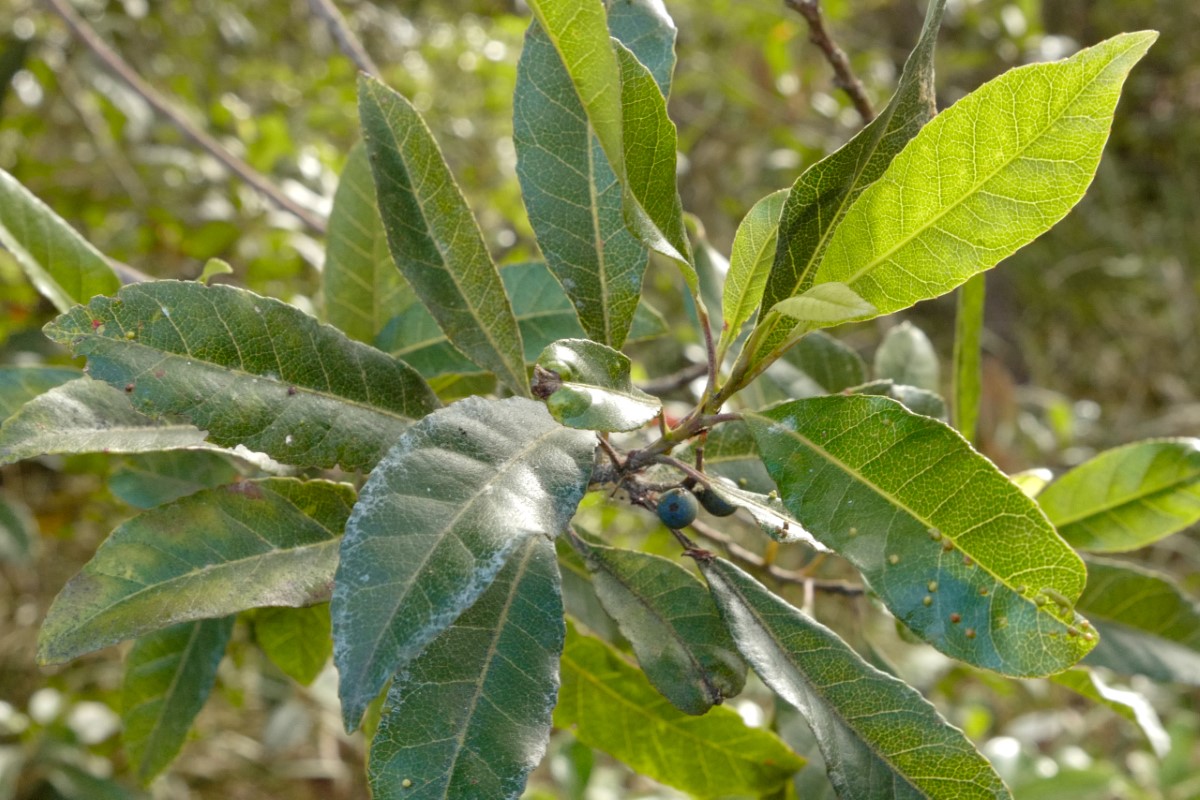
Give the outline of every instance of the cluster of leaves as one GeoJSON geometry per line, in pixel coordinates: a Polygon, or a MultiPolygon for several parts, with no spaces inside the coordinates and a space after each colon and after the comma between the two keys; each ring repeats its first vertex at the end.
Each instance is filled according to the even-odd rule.
{"type": "Polygon", "coordinates": [[[891,103],[849,143],[747,213],[734,242],[715,327],[697,265],[714,254],[685,216],[676,186],[676,131],[665,110],[674,64],[674,24],[655,0],[536,0],[516,80],[514,134],[522,192],[544,260],[497,267],[432,135],[411,102],[371,77],[359,79],[364,146],[352,153],[334,201],[324,273],[324,324],[287,304],[226,285],[161,280],[122,286],[104,257],[8,175],[0,174],[0,240],[62,314],[45,333],[87,361],[87,371],[30,367],[0,370],[0,464],[49,453],[122,452],[148,459],[128,490],[148,510],[118,527],[55,601],[42,628],[39,659],[54,664],[132,638],[126,669],[125,743],[137,774],[147,781],[170,763],[209,692],[238,614],[246,614],[264,651],[299,682],[311,681],[332,652],[347,730],[372,720],[369,778],[376,797],[519,797],[554,724],[662,782],[700,796],[774,793],[804,764],[780,739],[718,704],[742,691],[749,668],[808,721],[839,796],[1009,797],[997,771],[912,687],[871,665],[834,633],[680,530],[673,531],[705,581],[672,559],[616,547],[571,525],[584,495],[603,490],[646,508],[677,486],[738,510],[778,543],[799,543],[843,557],[908,632],[953,658],[1012,677],[1056,676],[1085,695],[1112,700],[1088,666],[1194,684],[1200,663],[1200,609],[1160,575],[1076,554],[1134,550],[1200,520],[1200,441],[1149,441],[1106,452],[1046,486],[1034,475],[1009,478],[972,448],[984,271],[1055,224],[1083,195],[1097,166],[1124,78],[1153,42],[1154,33],[1123,34],[1060,62],[1014,69],[934,116],[932,51],[946,2],[934,0],[891,103]],[[651,258],[677,266],[707,350],[704,385],[685,416],[669,420],[661,399],[635,386],[626,343],[662,335],[667,324],[641,297],[651,258]],[[895,312],[962,286],[951,414],[938,394],[921,334],[901,325],[877,354],[874,381],[857,355],[820,329],[895,312]],[[618,642],[588,635],[565,616],[561,563],[616,623],[618,642]],[[777,376],[790,369],[785,402],[756,408],[741,391],[777,376]],[[363,484],[342,482],[331,469],[367,476],[363,484]]]}

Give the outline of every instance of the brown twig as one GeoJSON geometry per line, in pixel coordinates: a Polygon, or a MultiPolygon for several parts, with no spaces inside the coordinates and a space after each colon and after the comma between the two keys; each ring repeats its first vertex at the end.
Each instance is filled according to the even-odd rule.
{"type": "Polygon", "coordinates": [[[675,373],[648,381],[639,387],[650,395],[662,396],[685,386],[697,378],[704,376],[708,373],[708,365],[704,363],[693,363],[675,373]]]}
{"type": "Polygon", "coordinates": [[[172,122],[181,132],[223,164],[228,169],[281,209],[293,215],[314,231],[325,234],[327,222],[319,215],[290,198],[278,187],[224,147],[214,137],[195,125],[164,96],[143,80],[129,64],[120,57],[73,8],[68,0],[45,0],[51,9],[63,19],[76,37],[110,70],[160,114],[172,122]]]}
{"type": "Polygon", "coordinates": [[[325,21],[340,49],[360,70],[376,78],[381,78],[379,70],[361,43],[351,30],[345,18],[332,0],[309,0],[310,10],[325,21]]]}
{"type": "Polygon", "coordinates": [[[698,520],[692,523],[691,528],[705,539],[721,545],[731,558],[764,572],[778,582],[810,587],[814,591],[845,596],[862,596],[865,591],[863,586],[840,580],[815,578],[796,571],[787,570],[765,561],[762,557],[740,545],[731,538],[698,520]]]}
{"type": "Polygon", "coordinates": [[[875,112],[862,83],[854,73],[845,53],[831,37],[825,25],[822,11],[819,0],[784,0],[785,5],[799,14],[805,19],[810,31],[810,41],[822,51],[834,71],[836,84],[848,95],[866,125],[875,118],[875,112]]]}

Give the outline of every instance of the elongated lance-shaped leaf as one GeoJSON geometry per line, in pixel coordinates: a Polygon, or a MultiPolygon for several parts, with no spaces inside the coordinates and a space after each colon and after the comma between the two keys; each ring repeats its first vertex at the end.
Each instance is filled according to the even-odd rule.
{"type": "Polygon", "coordinates": [[[40,663],[60,663],[88,652],[180,622],[222,616],[258,606],[303,606],[327,597],[337,558],[338,539],[354,501],[354,490],[346,484],[272,477],[204,491],[139,515],[118,527],[78,575],[71,579],[53,602],[40,633],[38,656],[40,663]]]}
{"type": "Polygon", "coordinates": [[[332,652],[332,630],[329,603],[320,603],[315,605],[302,607],[267,607],[254,609],[249,613],[253,624],[255,640],[265,655],[287,675],[303,685],[311,684],[328,662],[332,652]]]}
{"type": "Polygon", "coordinates": [[[831,326],[871,315],[875,310],[873,305],[866,301],[845,284],[834,282],[828,282],[813,286],[802,293],[781,301],[768,312],[767,316],[782,316],[795,321],[797,328],[808,330],[831,326]]]}
{"type": "MultiPolygon", "coordinates": [[[[775,255],[763,297],[763,309],[769,309],[782,300],[808,290],[831,237],[859,195],[882,175],[892,160],[936,112],[934,82],[934,48],[946,0],[930,0],[921,36],[907,61],[893,97],[877,117],[844,146],[804,172],[792,186],[780,218],[775,255]]],[[[760,337],[760,358],[788,340],[796,323],[787,317],[777,317],[759,320],[771,328],[760,337]]]]}
{"type": "MultiPolygon", "coordinates": [[[[514,99],[514,142],[518,159],[517,169],[531,223],[548,264],[567,292],[588,337],[619,349],[625,341],[650,253],[625,228],[621,185],[589,123],[586,112],[558,52],[537,20],[530,25],[519,64],[514,99]]],[[[615,3],[609,12],[608,24],[653,71],[663,94],[667,94],[674,61],[674,25],[655,3],[641,1],[615,3]]],[[[519,296],[509,292],[516,306],[519,296]]]]}
{"type": "Polygon", "coordinates": [[[389,690],[379,726],[371,744],[368,775],[375,800],[515,800],[522,795],[528,773],[541,761],[548,740],[559,683],[559,661],[565,634],[559,575],[553,543],[541,536],[526,536],[486,592],[397,677],[389,690]]]}
{"type": "Polygon", "coordinates": [[[817,538],[854,563],[897,618],[926,641],[950,656],[1012,676],[1041,676],[1073,665],[1095,645],[1095,637],[1071,609],[1087,580],[1082,561],[1058,535],[1037,506],[951,428],[935,420],[908,412],[900,403],[886,398],[854,394],[793,401],[761,413],[744,414],[787,509],[817,538]]]}
{"type": "Polygon", "coordinates": [[[151,418],[134,410],[126,394],[102,381],[85,377],[69,381],[42,394],[30,401],[0,426],[0,465],[41,455],[91,452],[132,453],[200,447],[206,447],[205,432],[186,422],[151,418]]]}
{"type": "Polygon", "coordinates": [[[559,426],[540,403],[520,398],[493,401],[469,397],[433,414],[408,431],[370,476],[347,527],[337,572],[332,607],[340,695],[347,729],[356,728],[366,708],[393,673],[402,668],[480,596],[526,536],[558,536],[573,515],[591,476],[595,434],[559,426]]]}
{"type": "Polygon", "coordinates": [[[1137,725],[1159,758],[1166,756],[1170,749],[1171,741],[1156,712],[1146,696],[1134,691],[1110,686],[1101,675],[1094,670],[1084,667],[1076,667],[1052,676],[1051,680],[1094,702],[1104,704],[1121,716],[1137,725]]]}
{"type": "Polygon", "coordinates": [[[661,400],[633,386],[631,375],[631,362],[627,356],[602,344],[584,339],[567,339],[549,345],[538,358],[534,386],[535,394],[546,399],[550,414],[562,424],[575,428],[600,431],[634,431],[657,416],[662,410],[661,400]]]}
{"type": "Polygon", "coordinates": [[[734,565],[720,558],[699,562],[722,614],[744,656],[767,686],[802,713],[815,733],[831,781],[841,798],[1011,798],[1008,788],[962,732],[948,723],[914,688],[868,664],[832,631],[786,603],[734,565]]]}
{"type": "Polygon", "coordinates": [[[1087,587],[1077,606],[1081,612],[1087,614],[1100,634],[1100,643],[1086,658],[1085,665],[1106,667],[1120,673],[1146,675],[1154,680],[1200,686],[1200,602],[1186,595],[1167,576],[1130,564],[1089,557],[1087,564],[1089,574],[1087,587]]]}
{"type": "Polygon", "coordinates": [[[614,38],[613,43],[620,67],[623,120],[624,168],[624,216],[631,231],[647,247],[675,261],[681,270],[695,301],[700,303],[699,278],[692,264],[692,253],[683,218],[682,205],[676,184],[677,135],[675,126],[668,116],[665,99],[650,72],[627,47],[614,38]]]}
{"type": "Polygon", "coordinates": [[[906,319],[888,331],[876,351],[874,359],[874,375],[877,380],[890,380],[899,385],[906,385],[932,392],[940,391],[940,364],[932,343],[924,332],[906,319]]]}
{"type": "Polygon", "coordinates": [[[27,367],[9,366],[0,366],[0,423],[2,423],[29,401],[53,388],[80,377],[81,373],[77,369],[60,367],[34,366],[27,367]]]}
{"type": "Polygon", "coordinates": [[[724,325],[718,342],[717,351],[719,357],[724,354],[739,335],[744,324],[752,318],[759,308],[775,253],[780,216],[789,190],[779,190],[759,200],[749,211],[738,226],[731,249],[730,262],[724,285],[721,308],[724,318],[724,325]]]}
{"type": "Polygon", "coordinates": [[[683,223],[681,206],[675,184],[676,131],[667,114],[664,96],[653,75],[623,43],[609,37],[602,0],[563,3],[552,0],[534,0],[529,4],[560,58],[601,147],[623,190],[623,212],[627,226],[644,245],[678,263],[693,296],[699,302],[699,285],[683,223]]]}
{"type": "Polygon", "coordinates": [[[562,685],[554,715],[555,727],[570,728],[581,742],[606,752],[648,777],[693,795],[708,798],[736,795],[764,796],[777,789],[805,763],[778,738],[766,730],[748,727],[734,710],[720,705],[701,716],[690,716],[676,709],[653,688],[641,671],[624,661],[618,652],[598,639],[580,635],[568,624],[567,642],[562,659],[562,685]]]}
{"type": "Polygon", "coordinates": [[[0,170],[0,244],[13,255],[37,290],[64,314],[74,305],[87,302],[94,296],[117,292],[120,282],[105,256],[7,172],[0,170]]]}
{"type": "Polygon", "coordinates": [[[425,122],[407,99],[365,73],[359,77],[359,110],[376,187],[378,206],[395,263],[454,345],[476,364],[491,372],[518,394],[529,394],[520,331],[496,267],[483,240],[480,229],[425,122]]]}
{"type": "Polygon", "coordinates": [[[376,201],[376,191],[365,146],[360,143],[351,150],[340,178],[331,209],[324,267],[322,273],[325,319],[350,337],[371,344],[390,320],[416,301],[416,295],[401,274],[392,258],[376,201]]]}
{"type": "Polygon", "coordinates": [[[20,499],[0,490],[0,563],[24,564],[29,562],[39,548],[39,533],[37,523],[31,511],[20,499]]]}
{"type": "Polygon", "coordinates": [[[134,773],[143,784],[147,783],[171,763],[180,750],[196,716],[203,707],[215,683],[218,665],[223,656],[234,626],[235,616],[195,621],[173,626],[139,639],[126,658],[122,701],[123,741],[134,773]]]}
{"type": "Polygon", "coordinates": [[[124,287],[115,298],[100,297],[45,326],[47,335],[88,359],[89,374],[127,392],[138,410],[157,416],[184,416],[208,433],[208,440],[223,446],[242,444],[285,463],[318,467],[340,466],[352,470],[369,470],[406,427],[440,405],[426,383],[411,367],[318,322],[293,306],[229,286],[170,281],[157,281],[124,287]]]}
{"type": "MultiPolygon", "coordinates": [[[[525,361],[531,365],[548,345],[561,339],[583,338],[587,336],[568,297],[546,265],[540,261],[501,266],[500,273],[521,330],[525,361]]],[[[377,347],[402,359],[428,378],[454,373],[467,374],[478,373],[479,368],[459,353],[450,343],[427,310],[417,302],[392,320],[376,340],[377,347]]],[[[669,331],[662,316],[643,301],[636,306],[627,342],[640,341],[664,335],[669,331]]]]}
{"type": "Polygon", "coordinates": [[[875,183],[862,192],[834,232],[814,281],[846,283],[885,315],[946,292],[991,267],[1053,226],[1081,199],[1096,170],[1124,80],[1158,35],[1152,31],[1119,35],[1060,62],[1030,65],[1009,71],[959,101],[925,126],[875,183]]]}
{"type": "Polygon", "coordinates": [[[678,709],[692,715],[705,714],[712,706],[740,693],[745,681],[746,668],[719,616],[717,609],[704,586],[683,567],[660,556],[590,544],[572,533],[570,539],[585,561],[598,597],[630,643],[647,678],[678,709]]]}
{"type": "Polygon", "coordinates": [[[1053,482],[1038,495],[1038,502],[1064,538],[1077,549],[1098,552],[1117,552],[1137,549],[1200,522],[1200,439],[1183,439],[1143,441],[1106,451],[1071,470],[1053,482]]]}
{"type": "Polygon", "coordinates": [[[968,442],[975,444],[982,392],[982,336],[983,332],[986,294],[986,273],[981,273],[967,280],[958,290],[953,361],[953,421],[956,428],[968,442]]]}

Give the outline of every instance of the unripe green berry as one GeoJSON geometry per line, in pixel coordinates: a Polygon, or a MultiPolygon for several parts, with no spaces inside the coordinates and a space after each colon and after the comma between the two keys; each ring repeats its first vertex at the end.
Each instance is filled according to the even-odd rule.
{"type": "Polygon", "coordinates": [[[693,522],[697,515],[699,505],[694,495],[685,488],[675,488],[661,494],[657,507],[657,512],[662,522],[669,528],[678,529],[685,527],[693,522]]]}
{"type": "Polygon", "coordinates": [[[736,512],[737,507],[730,503],[714,491],[699,485],[695,491],[696,496],[706,511],[714,516],[721,517],[730,516],[736,512]]]}

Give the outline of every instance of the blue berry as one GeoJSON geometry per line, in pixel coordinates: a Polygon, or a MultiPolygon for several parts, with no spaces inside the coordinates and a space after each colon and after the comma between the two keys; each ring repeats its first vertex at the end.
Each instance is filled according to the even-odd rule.
{"type": "Polygon", "coordinates": [[[719,495],[714,490],[706,488],[702,486],[698,486],[695,491],[699,501],[706,511],[714,516],[721,517],[732,515],[736,512],[736,507],[719,495]]]}
{"type": "Polygon", "coordinates": [[[657,512],[661,521],[669,528],[678,529],[685,527],[693,522],[697,515],[699,505],[694,495],[685,488],[675,488],[661,494],[657,507],[657,512]]]}

